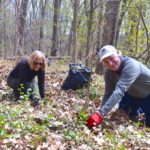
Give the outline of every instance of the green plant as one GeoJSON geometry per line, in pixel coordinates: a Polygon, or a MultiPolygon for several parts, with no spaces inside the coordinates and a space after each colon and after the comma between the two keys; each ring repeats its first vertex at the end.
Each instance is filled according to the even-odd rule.
{"type": "Polygon", "coordinates": [[[63,64],[67,62],[68,62],[69,58],[62,58],[64,59],[59,59],[58,62],[58,64],[63,64]]]}
{"type": "Polygon", "coordinates": [[[85,108],[80,106],[76,106],[76,110],[77,114],[76,112],[76,118],[75,122],[78,123],[85,124],[88,118],[88,116],[87,112],[85,108]]]}
{"type": "Polygon", "coordinates": [[[96,99],[98,97],[99,93],[99,91],[97,90],[92,90],[89,95],[89,98],[92,100],[96,99]]]}
{"type": "Polygon", "coordinates": [[[75,139],[76,136],[75,132],[74,132],[70,130],[66,130],[64,133],[66,139],[69,140],[75,139]]]}
{"type": "Polygon", "coordinates": [[[7,131],[6,129],[0,128],[0,136],[4,136],[3,137],[6,135],[7,131]]]}

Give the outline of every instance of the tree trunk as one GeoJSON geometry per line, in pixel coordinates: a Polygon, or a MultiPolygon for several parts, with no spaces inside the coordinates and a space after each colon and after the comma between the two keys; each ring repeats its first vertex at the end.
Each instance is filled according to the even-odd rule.
{"type": "MultiPolygon", "coordinates": [[[[0,46],[2,43],[2,37],[3,29],[1,27],[0,32],[0,46]]],[[[0,0],[0,11],[1,13],[3,8],[2,4],[2,0],[0,0]]],[[[2,16],[2,14],[0,14],[0,19],[2,16]]],[[[1,26],[2,26],[1,22],[0,25],[1,26]]]]}
{"type": "MultiPolygon", "coordinates": [[[[115,46],[116,41],[116,37],[118,26],[118,19],[120,4],[121,0],[108,0],[106,3],[106,8],[105,10],[103,23],[101,39],[101,46],[98,48],[100,48],[106,45],[113,45],[115,46]]],[[[101,73],[99,74],[103,73],[103,68],[102,64],[99,63],[99,59],[96,67],[96,73],[101,73]]]]}
{"type": "Polygon", "coordinates": [[[43,31],[43,24],[44,26],[43,22],[44,24],[45,13],[46,7],[48,0],[44,0],[46,1],[44,3],[43,0],[40,1],[41,10],[41,14],[40,17],[41,15],[40,20],[40,25],[39,38],[39,44],[38,49],[42,51],[43,51],[43,40],[44,36],[43,31]]]}
{"type": "Polygon", "coordinates": [[[72,60],[73,63],[76,63],[77,59],[77,20],[78,10],[79,4],[79,0],[74,0],[74,9],[73,24],[73,30],[72,37],[73,41],[72,39],[73,43],[73,47],[72,60]]]}
{"type": "Polygon", "coordinates": [[[114,45],[115,47],[116,39],[116,33],[118,26],[118,19],[120,4],[121,0],[108,0],[106,4],[106,10],[104,16],[104,20],[103,29],[101,41],[102,44],[101,47],[105,45],[109,45],[107,44],[114,45]]]}
{"type": "Polygon", "coordinates": [[[71,48],[72,43],[72,39],[73,27],[73,20],[72,22],[69,34],[68,39],[68,41],[66,47],[68,54],[68,56],[71,56],[72,52],[72,48],[71,50],[72,46],[71,48]]]}
{"type": "Polygon", "coordinates": [[[24,56],[24,37],[25,21],[27,13],[27,10],[28,0],[22,0],[20,5],[19,2],[21,1],[16,1],[17,7],[17,12],[19,15],[19,17],[17,21],[17,44],[16,42],[17,48],[16,46],[17,50],[17,54],[20,58],[23,54],[24,56]]]}
{"type": "Polygon", "coordinates": [[[101,0],[100,5],[99,16],[98,21],[97,34],[97,48],[100,48],[100,43],[101,45],[100,41],[101,43],[100,37],[101,39],[101,27],[103,15],[103,0],[101,0]]]}
{"type": "Polygon", "coordinates": [[[53,56],[57,56],[58,46],[58,41],[57,37],[58,33],[58,21],[59,7],[59,0],[54,0],[54,11],[53,26],[53,35],[52,40],[51,55],[53,56]]]}
{"type": "Polygon", "coordinates": [[[7,39],[6,26],[6,10],[5,5],[6,1],[4,1],[3,4],[3,36],[4,40],[3,38],[4,44],[4,49],[5,59],[7,56],[7,39]]]}
{"type": "MultiPolygon", "coordinates": [[[[103,12],[104,6],[103,8],[104,3],[103,5],[103,0],[101,0],[100,5],[99,15],[98,22],[97,37],[97,48],[100,49],[101,45],[101,35],[102,27],[100,26],[102,26],[103,12]]],[[[104,69],[103,70],[103,66],[102,63],[99,63],[99,56],[97,59],[95,73],[100,74],[102,74],[104,69]]],[[[98,55],[98,50],[97,53],[98,55]]]]}
{"type": "Polygon", "coordinates": [[[89,54],[91,42],[92,27],[93,21],[93,11],[94,13],[93,4],[93,0],[90,0],[90,11],[88,23],[88,32],[87,36],[86,51],[86,60],[85,65],[88,66],[89,66],[89,54]]]}
{"type": "MultiPolygon", "coordinates": [[[[138,51],[138,40],[139,28],[140,22],[138,22],[136,27],[136,31],[135,44],[135,53],[139,52],[138,51]]],[[[140,19],[139,18],[139,20],[140,20],[140,19]]]]}
{"type": "Polygon", "coordinates": [[[118,20],[118,27],[116,33],[116,41],[115,45],[117,45],[118,37],[119,37],[119,33],[123,20],[124,17],[126,13],[127,12],[130,5],[132,1],[133,0],[130,0],[127,6],[127,1],[124,1],[122,5],[121,12],[120,16],[118,20]]]}
{"type": "MultiPolygon", "coordinates": [[[[39,45],[38,46],[39,42],[39,36],[37,36],[38,31],[36,30],[38,29],[37,26],[38,23],[37,18],[37,14],[38,4],[37,0],[31,0],[31,4],[32,10],[30,17],[31,22],[30,25],[32,29],[32,33],[31,38],[32,40],[31,42],[32,46],[31,44],[31,49],[32,53],[35,49],[37,49],[39,45]]],[[[40,7],[41,9],[41,4],[40,7]]]]}

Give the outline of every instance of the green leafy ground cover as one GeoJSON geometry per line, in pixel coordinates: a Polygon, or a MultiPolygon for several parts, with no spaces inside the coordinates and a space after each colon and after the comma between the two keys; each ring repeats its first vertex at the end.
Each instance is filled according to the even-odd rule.
{"type": "Polygon", "coordinates": [[[90,85],[89,89],[82,89],[75,91],[69,91],[65,92],[59,89],[67,74],[68,67],[64,61],[58,62],[53,63],[50,67],[47,68],[46,79],[46,101],[40,101],[40,106],[37,108],[33,108],[28,100],[15,102],[11,94],[12,90],[6,86],[6,79],[8,74],[13,67],[12,61],[0,60],[0,149],[9,150],[19,150],[23,149],[32,150],[32,149],[51,150],[127,150],[125,149],[134,150],[146,150],[150,149],[150,129],[145,127],[144,124],[137,122],[133,122],[119,113],[115,113],[113,110],[109,115],[105,117],[103,122],[98,126],[92,129],[88,129],[86,125],[86,121],[89,115],[97,111],[99,107],[102,96],[104,91],[104,87],[103,76],[93,74],[93,80],[90,85]],[[88,99],[90,101],[87,108],[87,103],[88,99]]]}

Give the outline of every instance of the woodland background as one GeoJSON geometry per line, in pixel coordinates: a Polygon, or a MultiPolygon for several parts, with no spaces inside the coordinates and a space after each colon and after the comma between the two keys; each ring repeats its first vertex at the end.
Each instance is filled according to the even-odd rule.
{"type": "Polygon", "coordinates": [[[150,14],[150,1],[146,0],[0,0],[0,56],[4,57],[21,56],[28,55],[33,51],[38,49],[44,52],[49,56],[71,56],[72,62],[76,62],[78,58],[82,60],[85,58],[87,67],[89,65],[90,57],[96,50],[96,48],[100,48],[105,45],[110,44],[115,46],[124,53],[132,56],[138,59],[141,58],[147,63],[149,62],[150,52],[149,48],[150,46],[149,42],[150,14]]]}
{"type": "Polygon", "coordinates": [[[150,61],[150,0],[0,0],[0,150],[36,150],[127,150],[150,150],[150,129],[145,127],[143,115],[135,123],[119,113],[115,113],[115,109],[113,109],[100,125],[91,129],[87,128],[86,121],[91,113],[95,113],[99,108],[104,91],[104,83],[103,76],[95,73],[101,73],[101,68],[96,53],[96,49],[108,44],[116,46],[118,50],[121,50],[123,54],[133,57],[138,60],[141,61],[149,67],[150,61]],[[27,56],[33,51],[37,49],[43,51],[50,58],[51,64],[47,67],[46,74],[46,101],[40,101],[40,105],[37,109],[30,106],[30,102],[27,94],[24,100],[18,101],[14,101],[12,95],[12,89],[9,88],[6,83],[8,75],[15,65],[15,59],[27,56]],[[83,88],[75,91],[62,91],[60,88],[68,73],[68,64],[72,62],[85,64],[93,70],[92,81],[87,88],[83,88]]]}

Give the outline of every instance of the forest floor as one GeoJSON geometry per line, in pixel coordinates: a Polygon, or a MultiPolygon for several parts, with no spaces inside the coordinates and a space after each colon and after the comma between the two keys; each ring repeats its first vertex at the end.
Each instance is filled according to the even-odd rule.
{"type": "Polygon", "coordinates": [[[109,115],[105,117],[102,123],[90,130],[86,125],[86,121],[89,115],[97,111],[99,107],[104,91],[104,87],[103,76],[92,74],[92,82],[89,86],[89,89],[81,89],[74,91],[69,90],[67,92],[60,90],[60,88],[67,75],[69,69],[67,63],[61,60],[53,63],[47,68],[46,75],[46,101],[40,101],[40,106],[37,108],[32,107],[29,100],[14,101],[12,97],[12,90],[7,86],[6,81],[8,75],[14,65],[14,61],[6,60],[0,60],[0,150],[30,150],[34,149],[41,150],[127,150],[146,150],[150,149],[150,129],[145,127],[145,125],[140,122],[134,122],[129,119],[120,113],[116,113],[114,109],[109,115]]]}

